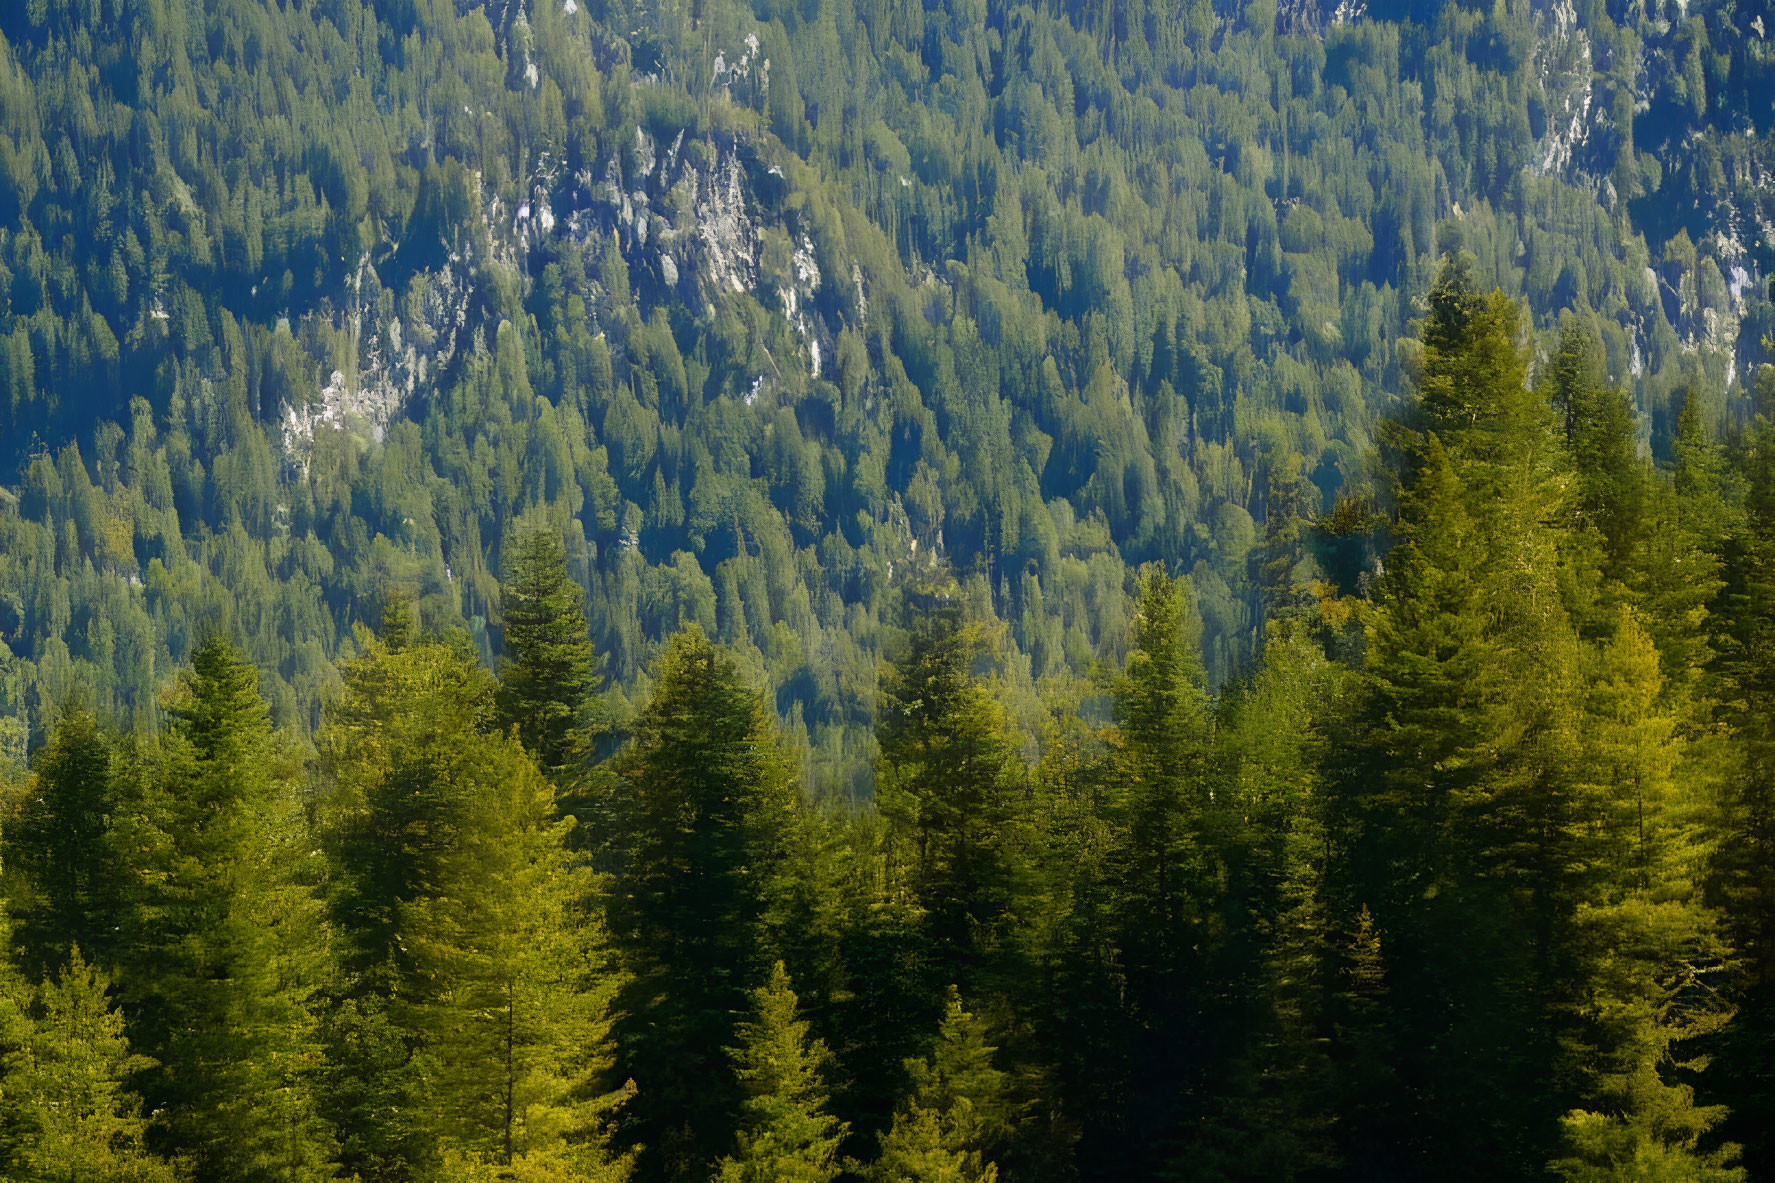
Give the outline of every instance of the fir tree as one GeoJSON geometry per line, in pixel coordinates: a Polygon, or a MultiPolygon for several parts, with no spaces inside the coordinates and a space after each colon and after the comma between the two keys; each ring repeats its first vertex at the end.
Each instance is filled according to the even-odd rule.
{"type": "Polygon", "coordinates": [[[934,1052],[930,1058],[909,1060],[906,1065],[912,1091],[896,1114],[891,1129],[882,1136],[882,1152],[866,1173],[872,1183],[897,1183],[935,1179],[963,1183],[992,1183],[999,1174],[992,1155],[1005,1146],[1015,1117],[1006,1074],[993,1064],[996,1048],[987,1043],[985,1022],[964,1009],[958,990],[949,990],[934,1052]]]}
{"type": "Polygon", "coordinates": [[[571,1168],[577,1178],[620,1179],[627,1166],[604,1150],[605,1125],[621,1094],[607,1092],[609,1007],[619,980],[605,948],[593,877],[563,844],[573,822],[557,818],[551,790],[527,753],[509,736],[490,730],[493,684],[461,636],[421,641],[393,653],[376,644],[351,668],[347,694],[322,734],[330,791],[326,812],[340,873],[335,905],[348,971],[345,1011],[333,1024],[336,1063],[332,1093],[349,1163],[372,1178],[402,1179],[439,1169],[463,1173],[495,1168],[541,1177],[571,1168]]]}
{"type": "Polygon", "coordinates": [[[597,688],[597,674],[584,607],[584,593],[570,576],[561,537],[551,530],[534,530],[517,539],[511,572],[500,593],[506,661],[501,667],[498,706],[502,726],[513,727],[544,769],[556,774],[575,768],[588,757],[595,728],[593,696],[597,688]]]}
{"type": "Polygon", "coordinates": [[[734,1070],[744,1094],[737,1152],[721,1160],[716,1178],[722,1183],[828,1183],[840,1174],[834,1157],[847,1129],[844,1123],[826,1113],[827,1097],[823,1075],[831,1060],[823,1041],[809,1038],[809,1023],[797,1018],[798,1002],[781,961],[774,963],[768,983],[752,992],[753,1016],[739,1027],[740,1045],[733,1050],[734,1070]]]}
{"type": "Polygon", "coordinates": [[[146,1147],[147,1122],[139,1115],[139,1099],[126,1087],[129,1076],[149,1065],[129,1052],[121,1015],[107,1000],[108,981],[73,949],[60,972],[33,990],[9,965],[0,969],[0,1068],[6,1084],[0,1095],[0,1167],[7,1179],[43,1183],[89,1179],[133,1183],[173,1183],[187,1176],[181,1168],[152,1154],[146,1147]]]}
{"type": "Polygon", "coordinates": [[[113,831],[123,804],[119,772],[111,744],[88,709],[72,703],[65,707],[46,745],[34,756],[32,777],[25,783],[17,815],[5,828],[5,859],[8,869],[21,873],[25,881],[14,905],[17,922],[14,936],[26,964],[39,973],[61,966],[74,945],[105,958],[114,949],[124,896],[120,848],[113,831]]]}
{"type": "Polygon", "coordinates": [[[1590,694],[1585,771],[1592,778],[1605,849],[1595,871],[1600,879],[1578,921],[1590,955],[1575,978],[1581,992],[1578,1038],[1589,1044],[1579,1062],[1585,1103],[1565,1116],[1566,1152],[1551,1165],[1562,1178],[1577,1181],[1676,1179],[1729,1183],[1746,1177],[1734,1164],[1738,1149],[1709,1134],[1725,1115],[1725,1106],[1696,1104],[1694,1086],[1674,1073],[1704,1067],[1705,1059],[1682,1060],[1681,1048],[1720,1030],[1730,1018],[1729,1005],[1709,983],[1728,963],[1718,918],[1703,900],[1699,871],[1710,806],[1696,791],[1706,782],[1678,776],[1681,748],[1671,716],[1662,708],[1658,653],[1629,611],[1621,609],[1615,635],[1602,652],[1590,694]]]}
{"type": "Polygon", "coordinates": [[[174,1148],[190,1157],[199,1180],[297,1181],[333,1178],[334,1141],[316,1114],[313,1086],[319,1050],[312,1007],[326,970],[326,953],[305,820],[296,794],[290,753],[272,732],[255,673],[224,640],[213,636],[200,645],[169,709],[172,717],[149,801],[144,843],[141,918],[125,956],[124,993],[137,1047],[157,1061],[141,1078],[148,1103],[164,1112],[174,1148]]]}
{"type": "Polygon", "coordinates": [[[612,763],[622,785],[617,804],[611,923],[636,977],[625,997],[619,1039],[622,1072],[636,1081],[639,1093],[624,1114],[625,1136],[646,1146],[639,1164],[645,1178],[700,1178],[733,1138],[741,1097],[725,1080],[719,1050],[734,1043],[734,1017],[745,1005],[744,984],[767,971],[767,950],[778,943],[788,827],[800,802],[796,776],[758,694],[745,684],[735,663],[694,627],[674,635],[656,667],[651,697],[635,721],[631,741],[612,763]]]}
{"type": "Polygon", "coordinates": [[[888,828],[892,881],[920,911],[931,970],[971,984],[1001,940],[1001,925],[1018,892],[1019,772],[1007,734],[1003,709],[973,668],[989,646],[984,627],[967,621],[952,581],[908,592],[906,634],[888,655],[881,675],[877,716],[877,799],[888,828]]]}
{"type": "Polygon", "coordinates": [[[1637,426],[1630,392],[1608,384],[1600,342],[1593,322],[1569,316],[1542,379],[1545,395],[1561,419],[1567,447],[1576,476],[1576,490],[1569,503],[1583,525],[1595,531],[1600,541],[1603,574],[1619,582],[1628,581],[1635,566],[1635,552],[1643,538],[1645,480],[1638,457],[1637,426]]]}
{"type": "Polygon", "coordinates": [[[1117,939],[1136,1047],[1134,1124],[1156,1130],[1177,1119],[1173,1106],[1187,1094],[1184,1082],[1191,1069],[1199,1069],[1206,946],[1213,941],[1203,924],[1220,910],[1209,886],[1218,878],[1208,828],[1208,713],[1199,654],[1199,633],[1186,581],[1175,580],[1155,564],[1140,572],[1126,669],[1113,686],[1120,750],[1118,794],[1106,810],[1116,830],[1109,861],[1119,888],[1117,939]]]}
{"type": "Polygon", "coordinates": [[[1430,297],[1417,424],[1389,429],[1401,484],[1391,552],[1366,651],[1367,692],[1359,738],[1332,782],[1331,822],[1350,838],[1331,871],[1331,889],[1349,911],[1368,906],[1389,950],[1388,1030],[1402,1087],[1389,1098],[1391,1126],[1369,1132],[1419,1160],[1414,1171],[1459,1171],[1475,1161],[1516,1172],[1537,1170],[1558,1136],[1547,1091],[1558,1054],[1548,988],[1569,966],[1573,868],[1583,861],[1570,757],[1578,736],[1579,644],[1559,592],[1559,488],[1553,477],[1558,445],[1547,403],[1527,387],[1517,308],[1500,294],[1475,291],[1464,261],[1446,265],[1430,297]]]}

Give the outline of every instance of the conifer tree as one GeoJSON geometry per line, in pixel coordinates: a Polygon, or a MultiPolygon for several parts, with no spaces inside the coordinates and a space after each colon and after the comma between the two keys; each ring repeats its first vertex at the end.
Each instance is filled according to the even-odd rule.
{"type": "Polygon", "coordinates": [[[564,845],[572,819],[558,819],[551,790],[529,755],[508,735],[493,730],[492,683],[465,638],[458,634],[409,644],[395,653],[373,643],[348,672],[347,690],[321,737],[329,791],[325,812],[339,873],[334,905],[348,979],[332,1031],[336,1065],[329,1102],[342,1131],[347,1163],[369,1178],[406,1179],[441,1169],[466,1179],[493,1169],[542,1178],[557,1168],[576,1178],[621,1179],[627,1165],[605,1149],[605,1125],[622,1095],[607,1091],[609,1008],[619,981],[606,949],[592,874],[564,845]]]}
{"type": "Polygon", "coordinates": [[[1727,950],[1716,914],[1704,902],[1699,875],[1710,804],[1697,794],[1704,781],[1679,777],[1681,745],[1671,716],[1662,708],[1658,653],[1629,610],[1623,608],[1591,684],[1584,763],[1605,845],[1594,871],[1599,879],[1577,921],[1589,953],[1574,980],[1580,990],[1578,1040],[1588,1045],[1578,1063],[1584,1102],[1563,1119],[1567,1151],[1551,1164],[1563,1178],[1575,1181],[1662,1179],[1733,1183],[1746,1175],[1733,1165],[1738,1149],[1709,1135],[1726,1113],[1722,1105],[1696,1104],[1694,1085],[1673,1073],[1702,1066],[1702,1059],[1682,1060],[1681,1048],[1720,1030],[1730,1018],[1729,1005],[1709,983],[1727,965],[1727,950]]]}
{"type": "Polygon", "coordinates": [[[67,1180],[104,1180],[119,1183],[173,1183],[188,1176],[178,1165],[155,1156],[146,1147],[147,1122],[139,1115],[139,1099],[126,1087],[129,1076],[148,1065],[129,1052],[121,1015],[107,1000],[108,979],[73,949],[59,973],[31,989],[10,965],[0,967],[0,1111],[0,1172],[9,1180],[49,1183],[67,1180]]]}
{"type": "Polygon", "coordinates": [[[827,1095],[823,1075],[832,1060],[822,1040],[809,1038],[809,1023],[796,1017],[798,1002],[781,961],[777,961],[766,984],[752,992],[752,1017],[738,1027],[739,1045],[733,1049],[734,1070],[744,1094],[737,1151],[721,1161],[716,1178],[722,1183],[828,1183],[840,1173],[834,1157],[847,1129],[844,1123],[826,1113],[827,1095]]]}
{"type": "Polygon", "coordinates": [[[584,593],[570,576],[561,537],[552,530],[539,529],[523,534],[516,542],[510,575],[500,591],[506,659],[500,670],[498,704],[501,726],[516,727],[520,738],[545,770],[556,775],[581,763],[589,756],[595,725],[596,668],[584,607],[584,593]]]}
{"type": "Polygon", "coordinates": [[[392,652],[398,652],[413,642],[415,631],[415,607],[411,593],[404,587],[392,586],[385,589],[378,634],[384,647],[392,652]]]}
{"type": "Polygon", "coordinates": [[[198,1179],[303,1181],[333,1178],[334,1140],[316,1114],[313,1087],[319,1050],[312,1007],[326,970],[326,952],[305,820],[295,789],[293,760],[271,727],[255,672],[218,636],[200,644],[175,695],[148,806],[139,920],[125,956],[124,996],[135,1045],[157,1062],[142,1078],[146,1101],[163,1112],[176,1150],[190,1156],[198,1179]]]}
{"type": "Polygon", "coordinates": [[[912,1089],[882,1139],[882,1152],[866,1173],[872,1183],[904,1183],[934,1179],[962,1183],[992,1183],[999,1175],[991,1157],[1007,1143],[1014,1116],[1006,1074],[993,1064],[996,1048],[987,1043],[985,1022],[964,1009],[959,992],[950,987],[933,1056],[909,1060],[906,1065],[912,1089]]]}
{"type": "Polygon", "coordinates": [[[1731,728],[1730,750],[1725,753],[1723,807],[1711,887],[1728,916],[1731,942],[1740,965],[1737,1017],[1719,1044],[1719,1064],[1734,1111],[1728,1127],[1744,1144],[1744,1163],[1753,1178],[1775,1169],[1775,1086],[1767,1067],[1775,1058],[1775,368],[1764,366],[1757,370],[1754,388],[1756,414],[1735,443],[1732,476],[1741,487],[1740,521],[1726,520],[1717,643],[1720,652],[1713,665],[1721,717],[1731,728]]]}
{"type": "Polygon", "coordinates": [[[797,779],[758,693],[746,685],[734,661],[693,626],[672,637],[654,670],[652,695],[634,723],[631,742],[611,764],[623,784],[616,804],[611,923],[635,978],[621,1003],[621,1073],[636,1080],[639,1092],[624,1112],[624,1135],[646,1147],[639,1164],[644,1178],[699,1178],[731,1143],[742,1099],[727,1077],[719,1055],[734,1042],[734,1015],[745,1007],[744,982],[757,980],[768,970],[767,952],[780,944],[788,827],[800,803],[797,779]]]}
{"type": "Polygon", "coordinates": [[[15,901],[15,939],[24,962],[38,974],[60,966],[74,945],[102,958],[114,950],[120,913],[125,903],[121,853],[114,831],[123,803],[122,785],[111,743],[88,708],[71,702],[63,711],[47,743],[34,757],[33,774],[25,783],[16,818],[5,827],[4,849],[6,868],[23,876],[15,901]]]}
{"type": "MultiPolygon", "coordinates": [[[[1126,668],[1113,687],[1119,743],[1116,792],[1105,811],[1114,830],[1108,865],[1118,896],[1114,923],[1134,1052],[1130,1119],[1135,1129],[1169,1130],[1179,1118],[1176,1106],[1191,1093],[1185,1082],[1202,1067],[1203,1031],[1215,1021],[1206,1016],[1207,960],[1217,935],[1209,930],[1222,912],[1215,887],[1221,880],[1208,818],[1208,706],[1199,654],[1199,632],[1187,581],[1173,578],[1153,563],[1140,572],[1126,668]]],[[[1165,1139],[1143,1140],[1149,1150],[1165,1139]]]]}
{"type": "Polygon", "coordinates": [[[1649,482],[1644,533],[1638,566],[1629,583],[1638,594],[1642,625],[1657,644],[1667,695],[1678,704],[1678,722],[1691,729],[1701,726],[1712,711],[1712,687],[1703,684],[1703,676],[1716,659],[1724,623],[1715,602],[1723,586],[1722,559],[1736,516],[1727,502],[1726,468],[1722,450],[1703,421],[1698,398],[1691,392],[1683,397],[1672,447],[1674,464],[1649,482]]]}
{"type": "Polygon", "coordinates": [[[1616,581],[1627,582],[1635,565],[1635,552],[1643,537],[1645,482],[1637,451],[1637,430],[1630,392],[1608,384],[1601,344],[1593,321],[1568,315],[1543,378],[1544,393],[1559,416],[1577,480],[1571,505],[1582,524],[1596,531],[1601,543],[1603,573],[1616,581]]]}
{"type": "Polygon", "coordinates": [[[1547,403],[1527,387],[1516,306],[1499,294],[1475,291],[1465,259],[1446,265],[1430,295],[1417,421],[1389,429],[1401,481],[1394,536],[1366,650],[1367,697],[1356,740],[1332,781],[1332,820],[1348,838],[1332,871],[1331,889],[1349,912],[1368,906],[1389,951],[1387,1027],[1401,1085],[1410,1080],[1415,1093],[1393,1092],[1391,1117],[1369,1131],[1428,1173],[1482,1160],[1510,1173],[1538,1170],[1558,1137],[1546,1091],[1559,1054],[1546,986],[1566,968],[1579,826],[1569,757],[1578,737],[1579,646],[1559,593],[1558,486],[1552,478],[1558,444],[1547,403]]]}
{"type": "Polygon", "coordinates": [[[931,969],[971,984],[1002,938],[1001,925],[1018,892],[1019,775],[1001,707],[974,669],[989,644],[983,626],[967,621],[952,579],[907,591],[905,635],[883,662],[877,712],[877,801],[888,826],[892,883],[920,910],[931,969]]]}

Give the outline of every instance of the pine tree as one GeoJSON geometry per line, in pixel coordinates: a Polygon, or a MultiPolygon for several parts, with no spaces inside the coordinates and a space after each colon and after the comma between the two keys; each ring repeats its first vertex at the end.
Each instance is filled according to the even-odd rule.
{"type": "Polygon", "coordinates": [[[15,902],[15,938],[25,963],[37,974],[62,965],[73,945],[105,959],[115,945],[124,887],[118,844],[113,832],[123,801],[111,743],[89,709],[70,703],[63,711],[47,743],[36,755],[16,818],[6,828],[4,849],[6,868],[21,873],[25,881],[15,902]]]}
{"type": "Polygon", "coordinates": [[[774,963],[768,983],[752,992],[753,1016],[739,1027],[739,1046],[733,1049],[734,1070],[744,1094],[737,1152],[721,1160],[716,1178],[722,1183],[828,1183],[840,1174],[835,1155],[848,1127],[826,1112],[827,1096],[823,1075],[832,1060],[823,1042],[809,1039],[809,1023],[797,1018],[798,1002],[781,961],[774,963]]]}
{"type": "Polygon", "coordinates": [[[1177,1107],[1194,1091],[1185,1083],[1205,1066],[1203,1031],[1214,1024],[1202,1006],[1210,992],[1207,963],[1217,944],[1216,921],[1220,915],[1218,851],[1209,830],[1208,707],[1199,653],[1199,631],[1187,581],[1174,579],[1154,563],[1140,571],[1126,668],[1113,686],[1119,747],[1116,794],[1104,810],[1113,829],[1108,868],[1116,886],[1115,937],[1125,988],[1133,1060],[1132,1095],[1127,1099],[1132,1127],[1156,1132],[1140,1146],[1155,1151],[1182,1118],[1177,1107]]]}
{"type": "Polygon", "coordinates": [[[474,1178],[487,1170],[543,1179],[557,1169],[585,1179],[621,1179],[627,1164],[605,1149],[605,1126],[623,1095],[602,1090],[610,1068],[609,1009],[620,980],[606,951],[593,874],[564,845],[572,820],[557,818],[552,791],[528,754],[508,735],[493,730],[493,683],[459,634],[411,643],[393,652],[376,643],[347,671],[347,695],[331,714],[321,739],[329,791],[325,814],[339,873],[334,905],[348,977],[342,1008],[331,1027],[335,1052],[329,1104],[342,1131],[347,1163],[370,1179],[406,1179],[443,1169],[449,1177],[474,1178]]]}
{"type": "Polygon", "coordinates": [[[1001,706],[973,668],[989,646],[983,626],[966,621],[953,580],[933,588],[908,591],[908,628],[883,663],[877,712],[877,802],[889,829],[891,882],[920,911],[931,971],[971,985],[997,949],[1003,922],[1019,892],[1018,842],[1020,775],[1001,706]]]}
{"type": "Polygon", "coordinates": [[[104,1180],[119,1183],[172,1183],[186,1177],[183,1170],[146,1149],[147,1122],[139,1115],[139,1100],[125,1085],[130,1075],[148,1066],[146,1061],[129,1053],[122,1016],[107,1000],[108,981],[73,949],[60,973],[33,989],[9,965],[0,969],[0,1069],[6,1086],[0,1092],[0,1174],[23,1183],[58,1183],[65,1180],[104,1180]]]}
{"type": "Polygon", "coordinates": [[[1744,1143],[1744,1163],[1753,1179],[1775,1169],[1775,1086],[1767,1067],[1775,1058],[1775,368],[1762,366],[1755,375],[1756,414],[1735,443],[1730,483],[1741,486],[1740,504],[1724,514],[1722,581],[1716,616],[1718,654],[1711,669],[1720,718],[1730,729],[1730,746],[1723,760],[1723,810],[1710,887],[1728,917],[1731,942],[1740,964],[1737,1017],[1717,1047],[1721,1093],[1734,1107],[1727,1128],[1744,1143]]]}
{"type": "Polygon", "coordinates": [[[594,695],[598,682],[584,606],[584,593],[571,578],[561,537],[551,530],[536,530],[520,536],[501,598],[506,659],[500,670],[499,715],[502,726],[513,727],[544,769],[554,775],[576,768],[589,756],[596,727],[594,695]]]}
{"type": "Polygon", "coordinates": [[[1327,885],[1345,915],[1367,906],[1388,949],[1389,1000],[1384,1020],[1399,1082],[1367,1136],[1392,1143],[1417,1172],[1458,1172],[1477,1161],[1512,1174],[1540,1169],[1558,1136],[1548,1089],[1558,1053],[1549,987],[1568,966],[1580,804],[1570,769],[1579,729],[1580,648],[1560,594],[1559,486],[1553,478],[1559,445],[1547,403],[1527,387],[1517,308],[1500,294],[1478,294],[1462,260],[1446,266],[1431,294],[1416,420],[1388,429],[1400,487],[1392,548],[1368,636],[1365,693],[1353,743],[1330,779],[1330,824],[1344,836],[1327,885]]]}
{"type": "Polygon", "coordinates": [[[759,694],[746,685],[734,661],[693,626],[673,636],[654,670],[652,694],[633,725],[631,742],[611,763],[622,784],[616,807],[611,924],[635,977],[623,1001],[619,1042],[622,1072],[636,1081],[639,1092],[624,1114],[625,1137],[646,1147],[639,1164],[645,1178],[701,1178],[730,1143],[739,1115],[740,1095],[726,1080],[719,1050],[734,1042],[734,1015],[745,1006],[744,982],[757,980],[768,969],[767,951],[779,945],[789,826],[800,804],[797,778],[759,694]]]}
{"type": "Polygon", "coordinates": [[[1608,384],[1600,338],[1593,322],[1568,315],[1554,353],[1542,377],[1544,393],[1561,419],[1566,445],[1577,478],[1570,505],[1582,525],[1595,531],[1600,543],[1602,572],[1609,578],[1624,583],[1631,579],[1644,531],[1645,476],[1638,458],[1637,429],[1631,393],[1608,384]]]}
{"type": "Polygon", "coordinates": [[[317,1180],[333,1178],[334,1142],[315,1111],[313,1084],[319,1050],[312,1008],[327,965],[308,836],[288,751],[272,732],[255,671],[214,635],[199,646],[173,700],[143,834],[141,916],[125,955],[124,994],[135,1045],[158,1063],[142,1077],[146,1101],[164,1113],[175,1147],[191,1158],[199,1180],[317,1180]]]}
{"type": "Polygon", "coordinates": [[[404,587],[392,586],[385,589],[378,633],[382,643],[390,652],[398,652],[413,642],[415,631],[415,607],[411,593],[404,587]]]}
{"type": "Polygon", "coordinates": [[[1681,747],[1671,716],[1660,707],[1661,683],[1657,650],[1628,610],[1623,609],[1591,683],[1584,768],[1591,779],[1605,846],[1595,871],[1599,880],[1578,920],[1589,954],[1576,977],[1581,1021],[1574,1042],[1586,1045],[1579,1060],[1584,1104],[1565,1116],[1566,1152],[1552,1163],[1555,1172],[1575,1183],[1661,1179],[1732,1183],[1746,1174],[1732,1165],[1738,1149],[1708,1136],[1725,1114],[1725,1106],[1696,1104],[1694,1086],[1671,1073],[1702,1065],[1678,1058],[1681,1047],[1719,1031],[1731,1017],[1728,1005],[1708,983],[1727,965],[1727,951],[1717,916],[1704,903],[1699,877],[1710,805],[1696,793],[1702,782],[1678,776],[1681,747]]]}
{"type": "Polygon", "coordinates": [[[882,1136],[882,1152],[865,1174],[872,1183],[908,1183],[912,1181],[941,1180],[962,1183],[992,1183],[999,1175],[991,1156],[1007,1142],[1014,1116],[1006,1074],[993,1064],[996,1048],[987,1043],[985,1022],[965,1010],[958,990],[950,988],[933,1056],[906,1062],[911,1085],[911,1092],[896,1114],[891,1129],[882,1136]]]}

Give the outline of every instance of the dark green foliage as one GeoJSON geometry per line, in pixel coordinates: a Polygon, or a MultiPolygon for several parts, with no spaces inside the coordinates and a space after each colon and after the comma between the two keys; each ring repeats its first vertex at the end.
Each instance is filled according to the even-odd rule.
{"type": "Polygon", "coordinates": [[[1003,944],[1003,928],[1016,894],[1020,778],[1002,708],[975,670],[989,641],[981,625],[967,620],[953,583],[909,594],[905,641],[891,652],[882,676],[877,729],[880,760],[876,780],[878,806],[887,825],[889,875],[917,912],[928,971],[972,984],[1003,944]]]}
{"type": "Polygon", "coordinates": [[[797,1019],[797,1002],[781,961],[774,963],[768,982],[752,992],[752,1017],[738,1027],[739,1045],[733,1050],[734,1073],[745,1095],[736,1152],[721,1161],[716,1178],[723,1183],[829,1183],[840,1173],[834,1156],[846,1130],[844,1124],[824,1112],[827,1102],[823,1073],[830,1065],[830,1056],[822,1042],[808,1037],[808,1023],[797,1019]]]}
{"type": "Polygon", "coordinates": [[[14,940],[32,973],[40,975],[62,965],[74,946],[103,964],[116,952],[120,916],[126,904],[126,872],[120,861],[124,849],[118,833],[129,805],[127,761],[118,759],[92,712],[77,704],[68,704],[56,724],[49,742],[34,755],[32,776],[23,783],[15,814],[6,825],[5,863],[17,877],[13,890],[14,940]]]}
{"type": "Polygon", "coordinates": [[[943,1183],[994,1183],[999,1172],[991,1157],[1007,1145],[1014,1113],[1006,1076],[992,1064],[995,1048],[986,1043],[985,1023],[963,1009],[959,992],[950,988],[933,1057],[907,1062],[911,1090],[904,1104],[896,1111],[891,1129],[882,1136],[880,1154],[865,1175],[878,1183],[905,1183],[910,1180],[939,1180],[943,1183]]]}
{"type": "Polygon", "coordinates": [[[36,1183],[81,1179],[100,1179],[122,1183],[174,1183],[189,1177],[183,1167],[154,1156],[145,1146],[146,1121],[138,1114],[138,1099],[126,1088],[129,1075],[148,1065],[129,1053],[122,1017],[106,998],[108,980],[73,950],[61,971],[33,989],[9,967],[0,978],[0,1067],[7,1085],[0,1099],[0,1158],[7,1178],[36,1183]]]}
{"type": "Polygon", "coordinates": [[[618,778],[610,925],[635,975],[621,1002],[619,1071],[637,1081],[638,1094],[623,1112],[623,1134],[643,1147],[643,1178],[699,1178],[727,1150],[741,1119],[742,1093],[726,1074],[725,1049],[734,1045],[737,1016],[745,1010],[746,991],[769,969],[768,951],[780,944],[776,904],[784,895],[786,836],[801,797],[793,769],[756,692],[745,684],[733,660],[693,628],[676,636],[655,668],[652,694],[633,724],[631,742],[612,764],[618,778]]]}
{"type": "Polygon", "coordinates": [[[508,659],[502,667],[497,699],[501,726],[511,727],[545,770],[571,770],[590,754],[596,681],[581,589],[572,581],[560,539],[550,532],[537,531],[519,536],[511,572],[501,591],[504,644],[508,659]]]}
{"type": "Polygon", "coordinates": [[[322,809],[337,870],[332,904],[345,978],[327,1026],[330,1064],[326,1107],[341,1136],[344,1163],[367,1179],[425,1179],[440,1169],[580,1170],[590,1177],[620,1178],[623,1169],[602,1148],[606,1113],[621,1096],[606,1095],[608,1010],[620,979],[604,943],[591,874],[564,846],[572,821],[557,819],[552,788],[494,715],[495,685],[462,637],[427,637],[393,648],[377,641],[348,669],[347,692],[320,733],[327,788],[322,809]]]}
{"type": "Polygon", "coordinates": [[[170,706],[171,720],[154,767],[137,851],[141,909],[123,953],[125,1000],[134,1046],[157,1062],[140,1077],[147,1104],[164,1112],[172,1147],[191,1158],[198,1179],[332,1179],[334,1140],[316,1113],[314,1089],[320,1049],[314,1019],[315,994],[327,975],[327,951],[315,885],[319,869],[296,790],[294,756],[271,729],[255,673],[223,639],[205,639],[170,706]]]}
{"type": "Polygon", "coordinates": [[[861,1176],[952,1181],[1740,1178],[1775,1174],[1775,631],[1775,308],[1767,292],[1775,57],[1754,3],[1498,4],[926,1],[25,0],[0,7],[0,875],[14,925],[0,974],[0,1175],[472,1183],[861,1176]]]}

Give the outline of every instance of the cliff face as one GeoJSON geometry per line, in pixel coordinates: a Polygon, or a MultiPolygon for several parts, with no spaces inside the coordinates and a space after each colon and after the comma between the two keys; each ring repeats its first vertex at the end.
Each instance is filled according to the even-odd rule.
{"type": "MultiPolygon", "coordinates": [[[[630,300],[645,313],[658,306],[680,306],[707,318],[735,299],[752,299],[784,317],[797,355],[780,357],[765,349],[748,404],[780,383],[788,366],[816,379],[829,367],[839,330],[866,317],[867,300],[859,267],[847,261],[839,276],[823,276],[809,228],[792,203],[760,201],[761,188],[785,195],[790,185],[762,139],[729,129],[687,142],[683,132],[664,145],[637,126],[633,146],[618,145],[597,165],[567,176],[545,155],[518,187],[516,205],[489,192],[476,172],[466,203],[479,214],[427,252],[437,260],[409,273],[400,264],[413,253],[395,242],[365,256],[349,282],[343,311],[311,310],[289,327],[313,357],[347,357],[340,368],[323,365],[312,397],[284,408],[282,437],[287,460],[295,469],[305,466],[317,427],[332,424],[379,442],[387,425],[417,398],[424,398],[462,354],[487,348],[497,333],[484,296],[490,284],[530,284],[533,262],[571,244],[592,260],[613,245],[626,265],[630,300]],[[820,302],[814,295],[837,278],[844,297],[820,302]]],[[[715,85],[761,105],[768,96],[770,66],[755,35],[714,56],[715,85]]],[[[500,13],[514,60],[526,60],[530,34],[523,8],[514,0],[500,13]]],[[[587,313],[592,332],[624,333],[624,316],[611,317],[607,301],[595,301],[587,313]]],[[[629,83],[639,91],[660,85],[651,75],[638,74],[629,83]]]]}

